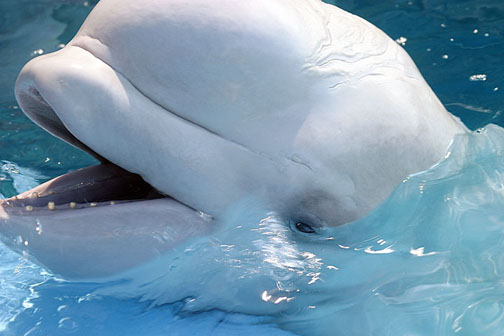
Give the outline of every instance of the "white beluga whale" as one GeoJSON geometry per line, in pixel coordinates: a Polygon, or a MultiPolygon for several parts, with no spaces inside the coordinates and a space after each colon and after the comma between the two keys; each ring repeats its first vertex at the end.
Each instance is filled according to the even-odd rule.
{"type": "Polygon", "coordinates": [[[318,227],[341,225],[362,218],[382,202],[407,175],[427,169],[443,159],[455,135],[466,132],[465,127],[444,108],[403,49],[379,29],[360,18],[319,0],[195,1],[175,0],[100,0],[74,38],[62,50],[33,59],[21,71],[16,86],[16,98],[27,116],[51,133],[97,157],[103,164],[69,173],[0,203],[0,233],[3,241],[65,278],[82,280],[108,278],[176,249],[181,242],[211,234],[221,217],[238,202],[249,199],[260,202],[300,230],[311,234],[318,227]]]}

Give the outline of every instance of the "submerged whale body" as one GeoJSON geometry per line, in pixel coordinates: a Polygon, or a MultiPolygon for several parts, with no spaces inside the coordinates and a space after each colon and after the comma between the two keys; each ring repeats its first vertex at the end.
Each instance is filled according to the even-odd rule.
{"type": "Polygon", "coordinates": [[[237,204],[249,200],[278,215],[286,224],[306,234],[316,234],[319,227],[341,225],[365,216],[389,195],[395,186],[408,175],[429,168],[443,158],[455,134],[466,132],[464,126],[445,110],[405,51],[381,31],[362,19],[318,0],[201,1],[166,0],[103,0],[98,3],[72,41],[59,51],[35,58],[23,68],[16,85],[16,97],[25,114],[49,132],[101,159],[102,165],[85,168],[57,178],[0,204],[0,233],[3,241],[16,250],[21,250],[52,271],[68,279],[91,280],[109,278],[173,250],[183,242],[212,234],[225,214],[237,204]]]}

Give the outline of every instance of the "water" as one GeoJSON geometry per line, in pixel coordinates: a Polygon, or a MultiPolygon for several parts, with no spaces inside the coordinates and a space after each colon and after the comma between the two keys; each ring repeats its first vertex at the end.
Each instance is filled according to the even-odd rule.
{"type": "MultiPolygon", "coordinates": [[[[129,275],[135,280],[109,284],[66,283],[0,245],[0,333],[6,335],[178,335],[287,334],[327,335],[501,335],[504,328],[503,275],[504,213],[504,130],[497,126],[488,126],[471,135],[457,139],[448,159],[430,171],[405,179],[387,201],[366,218],[350,225],[320,231],[315,237],[297,234],[272,214],[268,217],[249,203],[238,205],[228,217],[223,229],[210,238],[189,243],[178,254],[167,256],[129,275]]],[[[340,0],[338,5],[371,21],[405,46],[434,90],[449,109],[474,130],[492,123],[502,126],[503,63],[504,4],[499,0],[399,1],[340,0]]],[[[70,170],[94,163],[93,159],[45,133],[24,117],[13,96],[14,80],[22,65],[36,55],[56,50],[71,38],[95,2],[67,0],[0,0],[0,196],[8,197],[70,170]]]]}

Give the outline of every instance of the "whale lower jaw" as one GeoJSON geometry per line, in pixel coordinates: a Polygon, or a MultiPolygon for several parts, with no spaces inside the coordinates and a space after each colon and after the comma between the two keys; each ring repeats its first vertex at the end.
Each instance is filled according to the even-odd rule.
{"type": "Polygon", "coordinates": [[[68,280],[99,282],[120,279],[123,273],[169,252],[183,248],[185,243],[190,244],[195,238],[209,234],[215,225],[210,217],[194,210],[170,197],[161,194],[138,176],[110,163],[103,163],[65,174],[9,199],[0,200],[0,240],[12,249],[35,262],[40,264],[53,273],[68,280]]]}
{"type": "Polygon", "coordinates": [[[210,216],[194,210],[172,198],[161,194],[140,177],[110,163],[103,163],[98,165],[80,169],[58,177],[16,196],[0,201],[0,240],[12,249],[35,262],[40,264],[53,273],[67,280],[99,282],[120,279],[125,272],[167,253],[183,248],[184,244],[190,244],[195,238],[209,234],[213,230],[214,222],[210,216]]]}
{"type": "Polygon", "coordinates": [[[195,211],[168,197],[143,201],[125,202],[107,206],[86,207],[76,210],[66,208],[53,211],[43,207],[38,211],[28,211],[10,206],[4,202],[0,204],[0,240],[12,249],[33,261],[44,266],[50,272],[67,280],[99,282],[121,279],[124,272],[128,271],[168,253],[184,248],[185,244],[190,244],[195,238],[207,235],[213,230],[213,221],[195,211]]]}

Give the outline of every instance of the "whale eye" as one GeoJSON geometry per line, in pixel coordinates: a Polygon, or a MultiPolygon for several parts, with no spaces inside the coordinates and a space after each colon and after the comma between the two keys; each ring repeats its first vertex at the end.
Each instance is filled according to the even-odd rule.
{"type": "Polygon", "coordinates": [[[309,225],[305,223],[299,222],[298,221],[295,225],[297,230],[304,233],[315,233],[315,230],[309,225]]]}
{"type": "Polygon", "coordinates": [[[311,234],[316,233],[315,229],[310,225],[306,223],[298,221],[292,221],[290,226],[292,227],[290,228],[296,231],[308,234],[311,234]]]}

